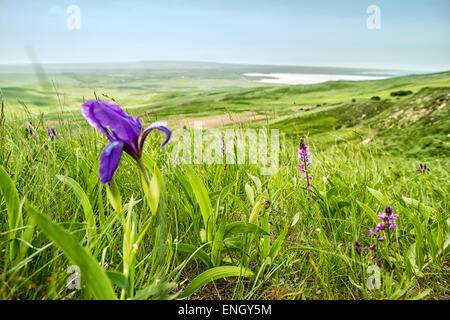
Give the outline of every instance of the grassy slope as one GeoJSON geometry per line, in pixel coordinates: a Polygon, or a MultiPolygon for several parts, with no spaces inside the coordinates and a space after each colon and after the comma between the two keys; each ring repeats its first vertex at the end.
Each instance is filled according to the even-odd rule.
{"type": "MultiPolygon", "coordinates": [[[[253,205],[246,192],[247,184],[259,195],[256,186],[247,173],[259,177],[262,183],[261,195],[271,204],[262,210],[270,217],[272,245],[285,228],[289,231],[278,257],[267,267],[259,281],[237,284],[234,280],[220,281],[198,293],[197,298],[221,298],[344,299],[377,299],[410,298],[427,292],[427,298],[448,299],[448,254],[440,252],[448,236],[448,150],[448,114],[449,72],[435,75],[412,76],[373,82],[337,82],[306,86],[271,86],[229,91],[216,89],[207,93],[169,95],[144,107],[129,109],[136,115],[158,108],[158,117],[193,116],[219,114],[227,111],[271,111],[269,125],[283,131],[280,154],[280,170],[274,176],[263,176],[256,165],[229,166],[204,164],[196,166],[196,171],[206,186],[213,206],[227,222],[246,221],[253,205]],[[367,208],[377,212],[389,203],[400,215],[396,240],[389,244],[391,255],[383,253],[383,263],[395,262],[383,271],[383,289],[372,291],[363,286],[367,277],[365,269],[370,263],[369,247],[373,240],[366,231],[375,224],[367,208]],[[299,136],[306,136],[311,149],[314,195],[307,196],[298,166],[296,152],[299,136]],[[431,174],[417,174],[417,162],[424,156],[430,159],[431,174]],[[388,96],[392,90],[412,89],[414,95],[394,99],[388,96]],[[383,204],[368,192],[367,186],[381,191],[389,200],[383,204]],[[405,204],[404,197],[415,199],[434,210],[405,204]],[[363,256],[355,254],[354,242],[363,244],[363,256]],[[219,194],[227,187],[233,197],[219,194]],[[380,95],[381,101],[369,100],[372,95],[380,95]],[[400,157],[388,156],[398,148],[400,157]],[[291,109],[313,105],[311,110],[291,109]],[[404,159],[406,152],[415,159],[404,159]],[[422,263],[416,253],[424,254],[422,263]],[[423,239],[419,239],[418,230],[423,232],[423,239]],[[420,265],[421,272],[414,271],[420,265]]],[[[105,190],[100,187],[97,175],[98,157],[106,140],[93,130],[72,124],[77,129],[71,138],[64,120],[56,128],[67,137],[50,141],[45,134],[45,124],[33,117],[36,132],[26,138],[23,122],[7,121],[1,132],[0,164],[4,166],[15,182],[21,200],[26,198],[30,203],[86,243],[83,209],[71,190],[57,179],[56,175],[66,175],[76,180],[85,191],[94,209],[100,233],[90,253],[107,269],[121,271],[122,233],[118,219],[107,203],[105,190]]],[[[159,213],[158,222],[163,231],[163,241],[159,241],[154,229],[147,233],[143,246],[138,250],[135,276],[137,288],[145,287],[183,264],[187,255],[164,246],[169,237],[199,247],[202,243],[200,231],[203,227],[199,208],[179,178],[184,166],[170,164],[168,151],[158,149],[159,139],[152,136],[146,151],[159,165],[168,189],[167,198],[163,200],[164,210],[159,213]],[[159,242],[162,249],[156,254],[151,250],[159,242]]],[[[93,298],[88,289],[73,291],[66,289],[68,259],[50,243],[40,231],[33,232],[26,263],[14,268],[4,255],[0,262],[1,285],[0,294],[1,299],[82,299],[93,298]]],[[[125,203],[131,198],[142,199],[143,195],[135,165],[130,157],[124,156],[115,177],[125,203]]],[[[191,259],[176,282],[190,281],[206,268],[197,261],[191,259]]],[[[135,208],[137,229],[141,229],[150,215],[142,201],[135,208]]],[[[0,231],[8,231],[5,204],[0,202],[0,231]]],[[[9,241],[0,237],[0,251],[8,253],[9,241]]],[[[237,254],[223,254],[224,261],[239,258],[237,254]]],[[[256,272],[261,265],[257,257],[251,267],[256,272]]],[[[49,120],[60,119],[60,113],[47,114],[49,120]]],[[[131,101],[135,98],[123,96],[124,100],[131,101]]],[[[267,122],[251,124],[257,126],[267,122]]]]}

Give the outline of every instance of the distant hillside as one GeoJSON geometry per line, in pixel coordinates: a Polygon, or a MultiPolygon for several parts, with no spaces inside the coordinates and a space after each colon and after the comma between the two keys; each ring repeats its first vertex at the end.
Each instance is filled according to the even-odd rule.
{"type": "MultiPolygon", "coordinates": [[[[325,148],[333,144],[350,141],[368,144],[385,152],[417,157],[439,156],[444,157],[449,155],[450,116],[448,107],[450,91],[450,71],[440,73],[411,75],[380,80],[360,81],[333,81],[310,85],[262,85],[246,80],[242,73],[247,66],[227,65],[225,72],[222,64],[189,64],[190,71],[181,70],[181,65],[173,63],[173,71],[163,70],[147,74],[144,70],[132,70],[128,73],[66,73],[60,74],[59,83],[54,83],[54,87],[45,89],[38,85],[23,87],[21,78],[8,77],[2,80],[10,86],[1,88],[6,98],[6,110],[27,108],[35,115],[43,111],[45,119],[57,123],[63,113],[68,121],[84,124],[79,113],[79,107],[84,98],[93,98],[95,93],[104,99],[114,99],[133,115],[139,115],[145,123],[157,120],[167,120],[174,126],[189,122],[188,118],[203,119],[216,126],[230,125],[231,121],[222,117],[228,114],[242,114],[240,122],[252,126],[268,125],[281,131],[288,135],[307,136],[316,141],[318,146],[325,148]],[[193,69],[203,67],[203,71],[193,69]]],[[[156,67],[149,63],[147,67],[156,67]]]]}
{"type": "Polygon", "coordinates": [[[296,116],[279,121],[275,120],[270,123],[273,128],[280,128],[288,134],[307,135],[326,144],[360,139],[363,144],[373,143],[390,153],[400,153],[405,156],[424,158],[431,156],[444,157],[450,156],[450,111],[449,107],[450,99],[450,86],[448,87],[425,87],[417,92],[401,98],[390,98],[382,99],[377,96],[371,99],[359,99],[354,102],[343,103],[332,106],[316,107],[317,112],[302,112],[296,116]]]}

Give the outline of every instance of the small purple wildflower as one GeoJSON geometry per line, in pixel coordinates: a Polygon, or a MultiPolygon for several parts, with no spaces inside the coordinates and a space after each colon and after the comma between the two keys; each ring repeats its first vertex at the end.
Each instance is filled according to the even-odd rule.
{"type": "Polygon", "coordinates": [[[354,248],[358,255],[360,255],[362,250],[362,246],[361,243],[360,243],[356,241],[354,243],[354,248]]]}
{"type": "MultiPolygon", "coordinates": [[[[386,235],[389,235],[389,231],[396,229],[396,222],[395,222],[398,218],[398,214],[394,214],[392,207],[388,206],[384,209],[385,213],[378,213],[378,217],[381,221],[375,227],[375,232],[371,229],[369,229],[369,234],[372,236],[376,236],[379,242],[386,242],[386,235]]],[[[376,244],[374,244],[369,247],[370,250],[376,250],[376,244]]],[[[377,261],[377,264],[380,268],[382,265],[381,261],[379,258],[377,261]]],[[[378,256],[375,252],[371,259],[372,261],[378,256]]]]}
{"type": "Polygon", "coordinates": [[[425,165],[427,164],[423,164],[421,163],[420,162],[419,167],[417,171],[422,172],[430,171],[430,169],[425,165]]]}
{"type": "Polygon", "coordinates": [[[384,221],[388,220],[388,216],[387,215],[383,213],[379,213],[378,216],[379,219],[384,221]]]}
{"type": "Polygon", "coordinates": [[[59,137],[56,132],[54,128],[49,128],[47,127],[46,129],[48,137],[52,140],[59,138],[59,137]]]}
{"type": "Polygon", "coordinates": [[[225,150],[226,146],[225,141],[223,136],[222,135],[221,140],[222,148],[221,146],[222,155],[225,155],[225,150]]]}
{"type": "Polygon", "coordinates": [[[309,171],[308,168],[311,164],[310,160],[311,156],[309,150],[309,149],[303,140],[301,140],[300,143],[298,150],[298,159],[301,163],[299,164],[299,168],[301,172],[306,174],[302,177],[302,178],[307,180],[307,184],[305,188],[306,189],[312,191],[310,183],[311,178],[313,177],[309,175],[309,171]]]}

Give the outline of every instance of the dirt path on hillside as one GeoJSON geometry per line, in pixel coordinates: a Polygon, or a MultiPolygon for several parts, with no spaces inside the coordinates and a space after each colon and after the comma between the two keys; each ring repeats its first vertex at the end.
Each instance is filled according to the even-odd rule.
{"type": "Polygon", "coordinates": [[[208,129],[220,127],[232,124],[237,124],[251,121],[260,120],[264,120],[269,116],[255,113],[256,112],[245,112],[243,113],[235,114],[227,115],[229,114],[222,115],[218,115],[209,117],[197,118],[190,118],[174,120],[169,120],[168,122],[169,126],[174,127],[179,127],[194,128],[194,122],[200,122],[203,129],[208,129]]]}

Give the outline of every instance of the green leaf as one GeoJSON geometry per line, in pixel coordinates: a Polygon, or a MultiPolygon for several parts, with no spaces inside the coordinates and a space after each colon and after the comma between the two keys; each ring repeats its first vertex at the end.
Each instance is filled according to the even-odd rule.
{"type": "Polygon", "coordinates": [[[54,223],[47,217],[38,212],[30,206],[26,206],[26,211],[32,216],[34,221],[48,239],[54,242],[74,264],[80,268],[82,280],[91,290],[96,299],[105,300],[111,300],[116,299],[112,285],[105,271],[101,268],[96,260],[90,255],[86,249],[79,244],[77,239],[71,234],[58,225],[54,223]]]}
{"type": "Polygon", "coordinates": [[[212,213],[212,208],[211,204],[206,187],[197,175],[191,166],[186,166],[186,174],[187,178],[191,185],[195,196],[199,205],[202,215],[205,228],[207,231],[207,240],[210,241],[212,240],[212,232],[213,228],[212,213]]]}
{"type": "Polygon", "coordinates": [[[442,251],[440,251],[440,253],[443,252],[445,253],[450,244],[450,232],[446,234],[448,235],[447,236],[445,242],[443,246],[442,251]]]}
{"type": "Polygon", "coordinates": [[[255,225],[258,221],[258,218],[261,207],[263,202],[263,198],[261,196],[258,201],[253,208],[252,212],[250,215],[249,222],[251,223],[255,223],[255,225]]]}
{"type": "Polygon", "coordinates": [[[256,225],[252,223],[242,222],[235,222],[228,224],[225,229],[224,239],[234,234],[241,233],[251,233],[267,235],[269,234],[264,230],[256,225]]]}
{"type": "Polygon", "coordinates": [[[259,178],[248,173],[247,174],[249,177],[254,182],[256,186],[257,193],[260,194],[262,193],[262,184],[259,178]]]}
{"type": "Polygon", "coordinates": [[[245,217],[249,217],[250,216],[250,212],[247,206],[236,196],[232,194],[228,194],[227,196],[231,198],[233,201],[240,209],[244,214],[245,217]]]}
{"type": "MultiPolygon", "coordinates": [[[[20,207],[20,203],[17,191],[14,183],[4,169],[0,165],[0,197],[2,194],[6,204],[6,208],[8,219],[7,218],[9,230],[13,230],[19,228],[23,226],[23,218],[22,211],[20,207]]],[[[10,244],[10,260],[12,261],[16,256],[18,251],[18,247],[12,241],[10,244]]],[[[16,231],[14,231],[9,233],[9,239],[15,239],[16,235],[16,231]]]]}
{"type": "Polygon", "coordinates": [[[176,250],[184,252],[192,255],[197,258],[202,262],[210,269],[213,265],[207,253],[201,249],[197,246],[192,245],[188,244],[173,244],[173,248],[177,249],[176,250]]]}
{"type": "Polygon", "coordinates": [[[424,209],[425,213],[429,215],[430,214],[432,213],[434,209],[431,207],[423,204],[419,201],[415,199],[409,198],[403,196],[402,198],[406,205],[416,208],[423,209],[424,209]]]}
{"type": "Polygon", "coordinates": [[[106,185],[107,195],[109,201],[111,205],[116,212],[117,214],[121,215],[122,213],[122,207],[121,209],[122,204],[120,192],[117,186],[117,185],[113,179],[110,185],[106,185]]]}
{"type": "Polygon", "coordinates": [[[170,300],[174,299],[178,295],[170,295],[170,293],[176,285],[176,283],[164,281],[155,282],[155,283],[151,285],[141,289],[135,294],[134,300],[145,300],[149,299],[156,300],[170,300]]]}
{"type": "Polygon", "coordinates": [[[106,273],[111,283],[116,285],[120,288],[124,290],[125,290],[127,296],[129,297],[130,295],[130,288],[128,280],[122,273],[115,271],[106,271],[106,273]]]}
{"type": "Polygon", "coordinates": [[[269,257],[270,257],[272,261],[274,261],[278,254],[280,250],[288,231],[288,228],[285,228],[283,232],[280,235],[275,241],[272,246],[269,253],[269,257]]]}
{"type": "Polygon", "coordinates": [[[422,299],[431,293],[432,289],[430,288],[425,289],[423,292],[422,292],[411,298],[408,300],[420,300],[422,299]]]}
{"type": "Polygon", "coordinates": [[[300,214],[298,213],[296,213],[291,224],[291,227],[295,226],[299,220],[300,216],[300,214]]]}
{"type": "Polygon", "coordinates": [[[247,197],[247,198],[252,205],[255,203],[254,193],[253,189],[249,184],[245,184],[245,190],[247,197]]]}
{"type": "Polygon", "coordinates": [[[149,204],[149,206],[153,216],[155,216],[158,208],[160,197],[160,192],[161,186],[160,188],[159,173],[159,169],[155,166],[153,174],[148,187],[148,185],[143,175],[142,178],[142,183],[145,195],[147,200],[149,204]]]}
{"type": "Polygon", "coordinates": [[[194,293],[200,288],[206,284],[212,281],[223,278],[236,276],[237,277],[253,277],[254,273],[250,270],[242,267],[234,266],[220,266],[208,270],[204,272],[198,276],[187,286],[185,290],[181,293],[180,298],[184,298],[188,297],[194,293]]]}
{"type": "MultiPolygon", "coordinates": [[[[23,218],[20,209],[20,203],[17,191],[14,183],[4,169],[0,165],[0,195],[2,194],[4,199],[6,203],[6,207],[8,218],[8,225],[10,230],[18,228],[23,226],[23,218]]],[[[14,238],[16,232],[10,232],[10,238],[14,238]]]]}
{"type": "Polygon", "coordinates": [[[211,259],[213,263],[214,266],[219,266],[221,261],[221,251],[223,244],[223,240],[225,232],[226,226],[226,221],[227,220],[223,219],[220,225],[218,230],[215,235],[211,250],[211,259]]]}
{"type": "Polygon", "coordinates": [[[374,222],[378,222],[379,220],[379,219],[376,212],[371,208],[365,204],[357,200],[356,201],[361,208],[367,213],[368,213],[374,222]]]}
{"type": "Polygon", "coordinates": [[[265,235],[263,237],[263,242],[260,250],[261,258],[265,260],[268,255],[270,250],[270,228],[269,217],[268,212],[266,212],[262,215],[261,220],[261,228],[265,231],[265,235]]]}
{"type": "Polygon", "coordinates": [[[419,271],[416,261],[416,243],[413,243],[409,248],[407,253],[408,259],[411,265],[412,269],[412,270],[416,275],[419,271]]]}
{"type": "Polygon", "coordinates": [[[368,191],[381,203],[379,204],[383,206],[387,206],[389,205],[389,201],[386,197],[386,196],[382,194],[382,193],[367,186],[368,191]]]}
{"type": "Polygon", "coordinates": [[[89,242],[93,239],[96,234],[96,228],[97,228],[94,214],[88,197],[84,191],[78,183],[73,179],[69,177],[59,175],[55,175],[59,180],[69,186],[74,192],[76,196],[82,205],[85,218],[87,224],[87,228],[88,240],[89,242]]]}

